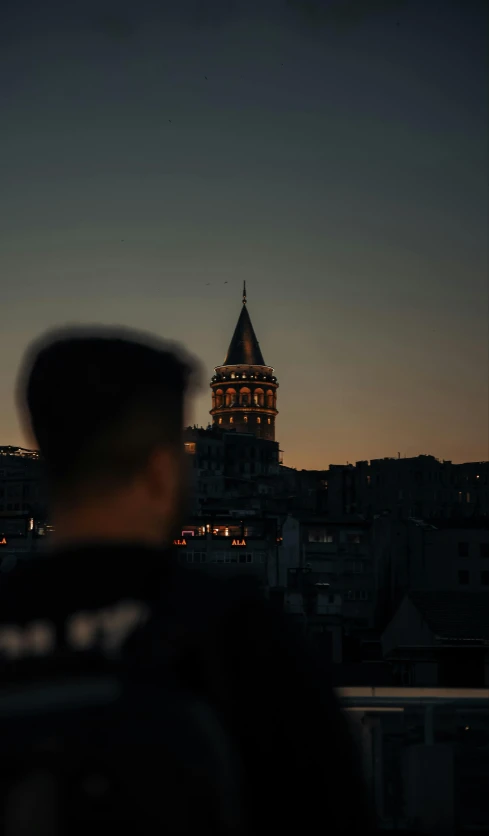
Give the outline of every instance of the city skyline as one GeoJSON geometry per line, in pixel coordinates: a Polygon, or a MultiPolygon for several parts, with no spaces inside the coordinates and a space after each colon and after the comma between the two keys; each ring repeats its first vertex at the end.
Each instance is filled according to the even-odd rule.
{"type": "Polygon", "coordinates": [[[247,282],[250,314],[263,354],[280,381],[276,436],[289,466],[319,469],[348,461],[427,454],[456,462],[489,460],[487,244],[487,6],[483,3],[385,3],[330,3],[331,9],[350,8],[349,15],[328,15],[314,28],[283,2],[234,4],[235,16],[226,17],[215,2],[213,18],[196,20],[191,2],[155,4],[146,0],[136,6],[131,3],[52,4],[47,10],[28,2],[29,16],[7,4],[0,55],[4,125],[0,219],[0,274],[2,278],[2,327],[0,337],[0,380],[3,396],[0,431],[1,444],[27,445],[15,413],[14,386],[21,355],[28,343],[50,326],[75,322],[127,325],[181,342],[204,364],[204,382],[190,420],[205,427],[210,421],[211,391],[208,385],[216,365],[222,364],[239,314],[242,283],[247,282]]]}

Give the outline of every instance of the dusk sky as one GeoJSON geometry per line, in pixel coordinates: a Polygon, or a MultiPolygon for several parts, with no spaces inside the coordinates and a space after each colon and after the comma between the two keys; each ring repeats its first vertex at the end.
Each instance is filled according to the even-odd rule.
{"type": "MultiPolygon", "coordinates": [[[[3,0],[0,36],[0,275],[1,289],[0,382],[3,398],[0,420],[0,444],[25,444],[14,407],[14,382],[25,345],[50,326],[72,323],[130,325],[182,343],[202,359],[208,380],[224,358],[240,311],[242,283],[247,282],[249,310],[266,362],[274,367],[279,378],[277,436],[288,466],[312,468],[379,457],[428,453],[456,462],[489,459],[487,3],[482,0],[409,0],[402,2],[358,0],[226,0],[35,2],[31,0],[3,0]]],[[[207,425],[211,390],[204,388],[196,403],[193,421],[207,425]]]]}

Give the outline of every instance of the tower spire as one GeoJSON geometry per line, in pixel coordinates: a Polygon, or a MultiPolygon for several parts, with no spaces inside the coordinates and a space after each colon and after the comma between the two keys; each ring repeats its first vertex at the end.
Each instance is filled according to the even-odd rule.
{"type": "Polygon", "coordinates": [[[265,362],[257,339],[252,325],[247,304],[246,287],[244,284],[243,291],[243,302],[238,321],[223,365],[258,365],[265,366],[265,362]]]}

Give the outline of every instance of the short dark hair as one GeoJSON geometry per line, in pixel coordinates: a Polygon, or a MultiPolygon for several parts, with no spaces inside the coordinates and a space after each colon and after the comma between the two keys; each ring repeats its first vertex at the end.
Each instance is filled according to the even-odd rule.
{"type": "Polygon", "coordinates": [[[155,446],[180,444],[183,430],[185,396],[197,369],[196,364],[182,354],[181,349],[131,331],[108,329],[87,330],[78,328],[50,333],[29,348],[19,380],[18,396],[38,445],[54,498],[72,498],[87,491],[117,487],[132,478],[144,466],[155,446]]]}

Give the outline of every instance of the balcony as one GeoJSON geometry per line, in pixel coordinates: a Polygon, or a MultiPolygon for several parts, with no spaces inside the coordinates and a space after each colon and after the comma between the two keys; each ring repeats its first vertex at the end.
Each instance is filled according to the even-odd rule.
{"type": "Polygon", "coordinates": [[[489,689],[392,687],[348,687],[336,689],[337,696],[351,723],[352,730],[362,750],[365,777],[376,809],[380,830],[426,833],[489,833],[489,812],[485,790],[489,780],[489,689]]]}
{"type": "Polygon", "coordinates": [[[233,366],[229,367],[225,366],[216,367],[215,373],[211,380],[211,385],[216,385],[224,381],[226,385],[235,384],[242,384],[243,381],[270,385],[274,388],[278,386],[278,381],[274,373],[274,368],[266,366],[260,367],[249,365],[244,365],[242,366],[233,366]]]}
{"type": "Polygon", "coordinates": [[[238,409],[253,413],[257,412],[275,414],[277,411],[276,406],[267,404],[247,403],[236,401],[228,404],[224,403],[214,405],[210,413],[219,413],[229,411],[235,411],[238,409]]]}

